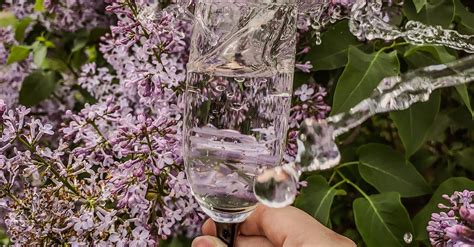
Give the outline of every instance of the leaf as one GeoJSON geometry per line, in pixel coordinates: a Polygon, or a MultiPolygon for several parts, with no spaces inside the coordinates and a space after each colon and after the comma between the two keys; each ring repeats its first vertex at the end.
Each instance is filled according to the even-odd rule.
{"type": "Polygon", "coordinates": [[[474,112],[472,107],[470,98],[467,86],[466,84],[462,84],[455,87],[458,93],[465,104],[467,108],[470,112],[472,117],[474,118],[474,112]]]}
{"type": "Polygon", "coordinates": [[[348,63],[337,84],[334,97],[332,115],[342,112],[347,111],[365,98],[371,95],[373,91],[384,77],[397,75],[399,71],[399,63],[396,50],[388,54],[380,51],[372,54],[367,54],[350,45],[348,63]]]}
{"type": "Polygon", "coordinates": [[[439,112],[434,122],[436,123],[431,126],[426,139],[427,141],[444,142],[446,139],[446,130],[450,127],[451,123],[451,119],[449,117],[446,113],[447,112],[439,112]]]}
{"type": "Polygon", "coordinates": [[[87,47],[85,51],[86,54],[88,58],[89,63],[90,62],[95,62],[97,59],[97,50],[95,46],[89,46],[91,47],[87,47]]]}
{"type": "Polygon", "coordinates": [[[405,148],[405,155],[408,157],[415,153],[426,141],[431,126],[432,126],[440,108],[441,96],[439,89],[433,93],[428,101],[414,104],[407,110],[395,112],[391,112],[390,116],[397,128],[400,137],[405,148]]]}
{"type": "Polygon", "coordinates": [[[334,198],[339,192],[336,190],[337,186],[329,186],[329,185],[324,177],[320,175],[315,175],[308,178],[308,187],[302,189],[302,191],[295,202],[296,207],[300,208],[306,212],[311,215],[324,225],[329,226],[330,222],[330,211],[334,198]]]}
{"type": "Polygon", "coordinates": [[[455,157],[459,165],[472,172],[474,172],[474,147],[469,147],[459,151],[455,154],[455,157]]]}
{"type": "Polygon", "coordinates": [[[34,57],[34,63],[39,67],[41,67],[46,58],[47,54],[47,47],[39,43],[39,44],[34,50],[34,54],[33,59],[34,57]]]}
{"type": "Polygon", "coordinates": [[[55,58],[46,58],[42,64],[42,69],[47,70],[54,70],[60,72],[65,72],[69,70],[66,63],[63,61],[59,59],[55,58]]]}
{"type": "Polygon", "coordinates": [[[411,46],[404,54],[404,58],[410,66],[411,69],[414,69],[428,66],[441,63],[448,63],[456,60],[458,58],[447,51],[445,47],[426,45],[421,46],[411,46]]]}
{"type": "Polygon", "coordinates": [[[26,46],[13,46],[10,51],[10,53],[7,60],[7,64],[11,64],[13,63],[20,62],[28,58],[30,51],[30,47],[26,46]]]}
{"type": "Polygon", "coordinates": [[[432,191],[431,190],[424,178],[419,173],[412,164],[408,161],[399,153],[388,146],[374,143],[365,145],[358,149],[359,157],[359,171],[363,179],[376,188],[380,192],[398,192],[403,197],[413,197],[428,194],[432,191]]]}
{"type": "Polygon", "coordinates": [[[13,26],[17,25],[18,21],[18,20],[13,13],[9,12],[5,12],[0,11],[0,27],[4,27],[13,26]]]}
{"type": "Polygon", "coordinates": [[[59,80],[59,76],[56,72],[52,71],[46,72],[39,70],[37,70],[25,78],[23,82],[19,97],[20,104],[29,107],[36,105],[42,101],[48,98],[54,91],[56,87],[57,81],[59,80]]]}
{"type": "Polygon", "coordinates": [[[474,181],[463,177],[459,177],[455,178],[451,178],[443,182],[434,193],[431,199],[427,205],[414,217],[413,221],[415,232],[415,239],[422,241],[428,246],[428,235],[426,229],[427,225],[432,213],[442,211],[436,206],[440,203],[446,202],[446,200],[442,198],[443,193],[444,194],[452,195],[454,191],[462,191],[466,189],[474,190],[474,181]]]}
{"type": "Polygon", "coordinates": [[[460,0],[454,0],[455,8],[455,16],[456,22],[460,24],[462,26],[457,28],[462,32],[463,31],[471,33],[471,34],[474,33],[474,13],[470,12],[461,2],[460,0]]]}
{"type": "Polygon", "coordinates": [[[426,24],[435,26],[438,25],[443,27],[448,28],[454,18],[454,5],[453,0],[440,0],[435,1],[431,0],[432,1],[427,1],[426,5],[418,12],[412,1],[406,1],[403,8],[403,12],[409,20],[419,21],[426,24]]]}
{"type": "Polygon", "coordinates": [[[22,42],[24,39],[25,32],[26,30],[32,22],[34,20],[30,19],[32,18],[26,17],[21,20],[20,20],[16,26],[15,31],[15,39],[20,42],[22,42]]]}
{"type": "Polygon", "coordinates": [[[427,0],[413,0],[413,2],[416,8],[416,12],[419,13],[423,7],[427,4],[427,0]]]}
{"type": "Polygon", "coordinates": [[[403,239],[405,233],[413,233],[413,228],[407,211],[402,204],[398,193],[392,192],[393,193],[388,193],[373,195],[367,198],[359,198],[354,201],[353,206],[355,222],[358,229],[368,247],[378,247],[382,246],[386,247],[397,246],[417,246],[413,241],[411,244],[406,244],[403,239]]]}
{"type": "Polygon", "coordinates": [[[329,27],[322,35],[322,43],[312,48],[305,59],[311,61],[314,67],[313,69],[317,71],[322,70],[330,70],[343,67],[347,62],[348,50],[350,45],[361,46],[363,45],[350,33],[347,20],[341,21],[329,27]]]}
{"type": "Polygon", "coordinates": [[[44,5],[44,0],[35,0],[35,3],[34,10],[38,12],[43,12],[45,10],[44,5]]]}
{"type": "Polygon", "coordinates": [[[74,40],[74,44],[72,49],[71,52],[74,53],[79,51],[85,47],[87,45],[89,37],[87,36],[79,36],[74,40]]]}

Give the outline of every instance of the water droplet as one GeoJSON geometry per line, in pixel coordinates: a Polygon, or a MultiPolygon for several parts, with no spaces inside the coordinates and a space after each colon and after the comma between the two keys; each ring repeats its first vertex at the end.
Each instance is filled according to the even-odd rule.
{"type": "Polygon", "coordinates": [[[288,206],[292,204],[296,196],[297,192],[297,178],[289,170],[284,167],[275,167],[275,168],[266,170],[259,176],[255,179],[254,186],[254,192],[257,199],[263,204],[270,207],[276,208],[280,208],[288,206]]]}
{"type": "Polygon", "coordinates": [[[232,103],[231,109],[237,111],[239,111],[243,109],[243,105],[239,103],[232,103]]]}
{"type": "Polygon", "coordinates": [[[235,78],[235,81],[239,83],[242,83],[247,79],[243,78],[235,78]]]}
{"type": "Polygon", "coordinates": [[[412,243],[413,239],[413,235],[409,232],[408,232],[404,234],[403,239],[405,243],[410,244],[412,243]]]}
{"type": "Polygon", "coordinates": [[[299,138],[300,138],[301,141],[305,142],[307,138],[308,137],[304,134],[301,134],[299,138]]]}
{"type": "Polygon", "coordinates": [[[223,92],[226,88],[226,87],[222,85],[219,85],[215,87],[216,90],[220,92],[223,92]]]}
{"type": "Polygon", "coordinates": [[[226,95],[229,99],[230,98],[234,97],[235,94],[232,92],[227,92],[226,95]]]}

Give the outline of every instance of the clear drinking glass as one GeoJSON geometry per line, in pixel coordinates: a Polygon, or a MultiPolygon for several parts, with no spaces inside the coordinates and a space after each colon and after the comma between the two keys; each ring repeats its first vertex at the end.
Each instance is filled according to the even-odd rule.
{"type": "Polygon", "coordinates": [[[184,156],[187,175],[194,195],[204,211],[217,223],[238,223],[244,221],[256,206],[257,202],[253,192],[254,177],[263,169],[277,166],[281,164],[288,125],[289,112],[291,101],[295,54],[297,11],[295,0],[199,0],[195,7],[195,16],[185,97],[184,142],[184,156]]]}

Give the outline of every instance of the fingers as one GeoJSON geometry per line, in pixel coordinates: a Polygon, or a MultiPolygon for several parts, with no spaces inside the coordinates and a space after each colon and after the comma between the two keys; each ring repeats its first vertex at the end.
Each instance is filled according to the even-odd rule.
{"type": "MultiPolygon", "coordinates": [[[[352,241],[332,231],[321,224],[312,217],[304,212],[293,207],[289,207],[281,209],[273,209],[262,206],[259,206],[244,223],[241,224],[237,247],[250,246],[319,246],[356,246],[352,241]],[[251,244],[256,242],[258,245],[251,244]],[[245,242],[239,243],[241,241],[245,242]]],[[[202,228],[203,234],[216,236],[216,229],[213,220],[207,220],[202,228]]]]}
{"type": "Polygon", "coordinates": [[[264,236],[275,246],[282,246],[285,242],[287,246],[300,246],[301,244],[310,240],[327,239],[327,235],[333,233],[331,231],[315,220],[310,216],[302,211],[293,207],[289,207],[281,209],[275,209],[259,206],[245,222],[241,226],[240,230],[242,235],[253,236],[264,236]]]}
{"type": "Polygon", "coordinates": [[[215,237],[207,236],[202,236],[195,239],[194,239],[192,243],[192,247],[227,247],[225,243],[222,242],[222,241],[215,237]]]}
{"type": "Polygon", "coordinates": [[[243,236],[239,236],[237,239],[236,247],[274,247],[274,246],[267,238],[258,236],[250,237],[243,236]]]}
{"type": "Polygon", "coordinates": [[[207,235],[216,236],[216,227],[214,222],[210,219],[208,219],[203,225],[202,227],[202,231],[204,235],[207,235]]]}

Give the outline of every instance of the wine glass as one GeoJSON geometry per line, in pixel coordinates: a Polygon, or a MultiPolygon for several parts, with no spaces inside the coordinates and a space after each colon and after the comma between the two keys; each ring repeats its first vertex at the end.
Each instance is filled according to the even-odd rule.
{"type": "Polygon", "coordinates": [[[294,70],[297,10],[295,0],[199,0],[195,5],[194,24],[185,95],[184,142],[184,156],[186,171],[193,194],[206,214],[216,222],[219,237],[232,247],[237,231],[237,224],[243,222],[255,208],[258,201],[255,197],[253,190],[254,179],[262,170],[280,165],[284,151],[291,100],[294,70]]]}

